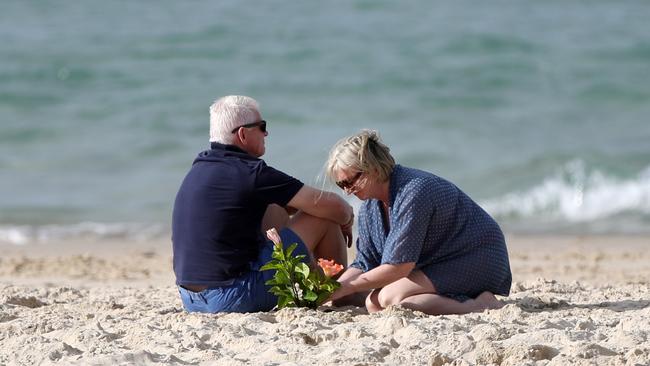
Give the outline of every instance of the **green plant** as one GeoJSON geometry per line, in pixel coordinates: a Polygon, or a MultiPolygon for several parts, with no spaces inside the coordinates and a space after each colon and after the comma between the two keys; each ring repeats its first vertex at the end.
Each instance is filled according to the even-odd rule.
{"type": "Polygon", "coordinates": [[[340,271],[343,267],[332,262],[320,259],[319,263],[322,267],[325,273],[317,268],[312,268],[302,261],[306,255],[292,255],[298,243],[292,244],[284,251],[281,240],[274,228],[267,232],[267,236],[274,242],[274,247],[271,260],[263,266],[260,270],[276,270],[274,277],[265,283],[272,287],[268,290],[279,298],[276,306],[280,309],[286,307],[306,307],[315,309],[330,297],[333,292],[340,287],[339,283],[331,277],[340,271]]]}

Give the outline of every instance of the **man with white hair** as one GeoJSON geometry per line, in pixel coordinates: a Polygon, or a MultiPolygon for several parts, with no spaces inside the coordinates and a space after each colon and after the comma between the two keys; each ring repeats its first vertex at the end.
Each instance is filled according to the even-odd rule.
{"type": "Polygon", "coordinates": [[[264,238],[263,232],[270,227],[278,228],[284,245],[299,244],[294,253],[307,255],[307,258],[328,258],[347,266],[345,244],[351,245],[351,229],[354,218],[352,207],[336,194],[315,189],[284,173],[266,165],[260,157],[265,153],[265,139],[268,134],[266,121],[262,119],[257,101],[247,96],[226,96],[215,101],[210,108],[210,135],[211,149],[199,154],[181,185],[174,204],[172,228],[173,262],[176,280],[185,310],[192,312],[250,312],[271,310],[278,300],[264,283],[273,276],[273,271],[259,271],[260,267],[270,260],[273,244],[264,238]],[[294,213],[289,219],[288,212],[294,213]]]}

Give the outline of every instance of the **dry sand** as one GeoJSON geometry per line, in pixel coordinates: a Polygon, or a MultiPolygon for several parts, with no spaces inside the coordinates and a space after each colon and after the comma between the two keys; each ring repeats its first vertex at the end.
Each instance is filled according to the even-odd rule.
{"type": "Polygon", "coordinates": [[[533,237],[509,236],[508,240],[514,279],[511,296],[503,299],[506,307],[477,314],[446,316],[431,316],[396,307],[369,316],[364,309],[352,308],[310,310],[304,309],[286,309],[276,312],[244,314],[189,314],[183,311],[172,280],[170,243],[78,242],[38,244],[20,246],[0,245],[0,365],[65,364],[94,365],[143,364],[286,365],[339,364],[344,365],[483,365],[487,364],[506,365],[650,365],[650,239],[646,237],[533,237]]]}

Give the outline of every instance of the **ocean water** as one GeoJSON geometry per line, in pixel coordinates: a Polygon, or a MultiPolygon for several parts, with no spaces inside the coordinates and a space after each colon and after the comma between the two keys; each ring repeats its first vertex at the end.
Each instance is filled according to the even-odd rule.
{"type": "Polygon", "coordinates": [[[508,232],[650,234],[650,3],[643,1],[412,1],[257,2],[165,1],[65,2],[61,1],[4,1],[0,15],[0,242],[21,243],[76,237],[122,237],[132,239],[168,236],[173,197],[194,156],[208,145],[208,107],[214,99],[226,94],[246,94],[256,98],[269,125],[266,162],[308,183],[335,190],[319,176],[329,149],[338,139],[368,127],[379,131],[400,163],[430,171],[454,182],[490,212],[508,232]]]}

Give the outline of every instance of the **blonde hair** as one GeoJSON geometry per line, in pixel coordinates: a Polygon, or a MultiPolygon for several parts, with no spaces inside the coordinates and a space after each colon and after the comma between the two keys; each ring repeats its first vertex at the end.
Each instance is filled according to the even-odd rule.
{"type": "Polygon", "coordinates": [[[330,151],[328,161],[326,168],[326,172],[330,179],[335,180],[337,171],[341,169],[350,168],[360,172],[369,173],[382,182],[388,181],[395,165],[395,161],[390,153],[390,149],[384,144],[381,141],[378,133],[373,130],[363,130],[359,133],[339,140],[330,151]]]}

